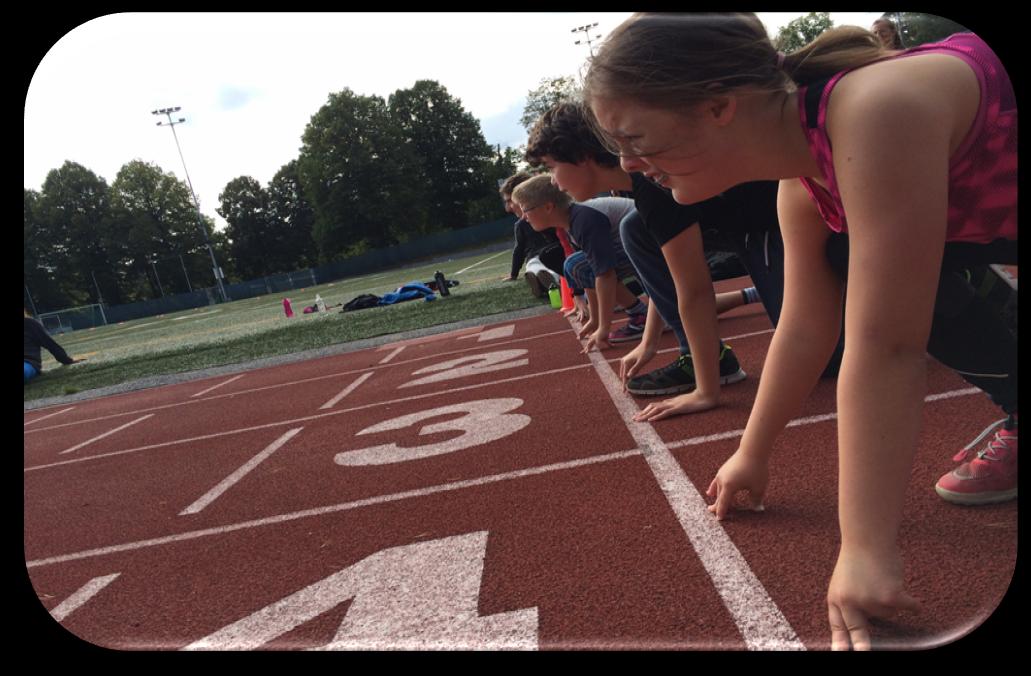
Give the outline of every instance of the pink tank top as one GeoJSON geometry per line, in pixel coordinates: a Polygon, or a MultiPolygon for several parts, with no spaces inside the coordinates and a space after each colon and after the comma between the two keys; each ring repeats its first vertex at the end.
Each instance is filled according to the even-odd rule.
{"type": "MultiPolygon", "coordinates": [[[[999,238],[1017,240],[1017,116],[1016,103],[1012,85],[1002,64],[986,43],[972,33],[960,33],[938,43],[922,45],[885,60],[930,53],[949,54],[963,59],[972,69],[980,82],[981,100],[976,118],[966,138],[950,159],[949,176],[949,195],[946,241],[987,243],[999,238]]],[[[854,68],[836,74],[827,80],[799,88],[799,113],[810,150],[826,180],[829,191],[809,179],[801,178],[802,183],[816,204],[822,217],[835,232],[847,232],[847,222],[834,173],[831,144],[826,132],[826,116],[830,94],[842,77],[854,68]]]]}

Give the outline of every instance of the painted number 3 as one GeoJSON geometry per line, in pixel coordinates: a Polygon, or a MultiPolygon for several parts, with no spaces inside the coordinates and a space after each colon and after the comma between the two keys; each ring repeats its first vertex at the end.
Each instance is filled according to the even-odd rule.
{"type": "Polygon", "coordinates": [[[337,464],[348,466],[379,465],[403,462],[449,453],[498,440],[514,433],[527,426],[531,420],[529,416],[510,412],[524,404],[523,400],[516,398],[498,398],[460,403],[410,414],[382,422],[362,430],[357,435],[379,433],[407,428],[427,419],[448,414],[466,413],[460,417],[424,426],[418,434],[425,435],[456,430],[464,433],[447,441],[406,448],[390,443],[357,450],[338,453],[334,459],[337,464]]]}

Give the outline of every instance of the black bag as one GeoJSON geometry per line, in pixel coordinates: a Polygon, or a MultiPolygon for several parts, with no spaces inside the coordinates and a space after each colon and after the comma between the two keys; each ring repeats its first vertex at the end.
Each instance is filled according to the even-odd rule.
{"type": "Polygon", "coordinates": [[[380,299],[378,296],[371,294],[361,294],[344,305],[341,312],[346,312],[373,307],[377,306],[380,299]]]}

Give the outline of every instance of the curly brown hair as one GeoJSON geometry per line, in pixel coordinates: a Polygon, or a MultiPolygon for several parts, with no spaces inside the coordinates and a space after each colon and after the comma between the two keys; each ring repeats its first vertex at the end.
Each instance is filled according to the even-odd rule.
{"type": "Polygon", "coordinates": [[[614,167],[619,165],[619,158],[608,150],[596,135],[590,120],[589,114],[581,102],[563,102],[557,104],[548,110],[539,118],[530,132],[524,159],[533,166],[541,166],[544,156],[549,156],[558,162],[578,164],[589,159],[604,167],[614,167]]]}

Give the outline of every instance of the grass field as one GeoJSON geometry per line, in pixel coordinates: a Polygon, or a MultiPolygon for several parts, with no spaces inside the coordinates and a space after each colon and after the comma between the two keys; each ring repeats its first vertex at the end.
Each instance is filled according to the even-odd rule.
{"type": "Polygon", "coordinates": [[[507,249],[489,253],[457,254],[451,259],[380,272],[337,282],[63,334],[56,338],[70,355],[87,361],[64,368],[43,350],[43,374],[24,387],[24,401],[70,394],[142,378],[244,362],[383,335],[481,317],[546,304],[531,295],[525,283],[500,281],[510,270],[511,252],[507,249]],[[303,307],[313,305],[317,293],[329,306],[342,304],[363,293],[383,295],[410,281],[430,281],[437,270],[460,282],[448,297],[429,302],[419,300],[346,313],[330,306],[328,312],[303,315],[303,307]],[[290,298],[295,317],[286,318],[281,300],[290,298]]]}

